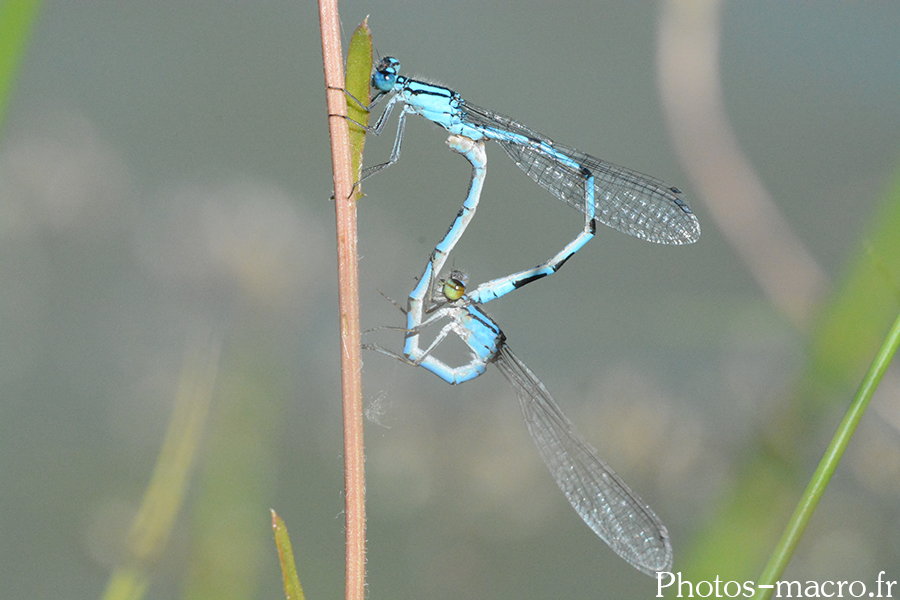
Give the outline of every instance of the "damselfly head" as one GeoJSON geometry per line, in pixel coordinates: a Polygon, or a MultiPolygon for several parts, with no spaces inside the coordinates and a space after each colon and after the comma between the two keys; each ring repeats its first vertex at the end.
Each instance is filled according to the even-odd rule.
{"type": "Polygon", "coordinates": [[[372,87],[377,89],[382,92],[387,92],[391,90],[396,83],[400,67],[400,62],[396,59],[392,57],[385,57],[376,65],[375,70],[372,76],[372,87]]]}
{"type": "Polygon", "coordinates": [[[460,299],[466,293],[467,276],[459,270],[453,270],[450,275],[441,281],[441,292],[447,300],[452,302],[460,299]]]}

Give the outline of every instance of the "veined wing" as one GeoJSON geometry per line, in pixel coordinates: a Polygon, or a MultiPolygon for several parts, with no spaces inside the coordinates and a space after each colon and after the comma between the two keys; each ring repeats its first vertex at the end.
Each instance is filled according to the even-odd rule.
{"type": "Polygon", "coordinates": [[[590,528],[619,555],[637,569],[653,577],[660,571],[670,571],[673,559],[672,547],[666,528],[653,512],[597,454],[595,450],[575,432],[573,426],[545,387],[530,369],[503,344],[494,363],[513,386],[519,398],[527,428],[540,454],[558,485],[576,511],[590,528]]]}
{"type": "Polygon", "coordinates": [[[595,217],[603,224],[638,238],[665,244],[686,244],[696,242],[700,235],[699,223],[679,191],[654,178],[602,160],[570,147],[555,142],[508,117],[466,102],[459,107],[463,119],[486,130],[489,137],[496,140],[520,169],[542,187],[571,206],[583,212],[586,180],[583,169],[588,169],[594,178],[595,217]]]}

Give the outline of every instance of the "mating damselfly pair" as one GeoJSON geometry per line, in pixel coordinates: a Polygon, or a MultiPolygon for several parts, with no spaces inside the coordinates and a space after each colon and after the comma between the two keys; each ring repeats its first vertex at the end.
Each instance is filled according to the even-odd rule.
{"type": "Polygon", "coordinates": [[[544,385],[510,349],[500,328],[479,306],[554,273],[595,235],[597,222],[642,239],[665,244],[686,244],[698,241],[700,226],[678,189],[631,170],[617,166],[555,142],[509,118],[471,104],[450,89],[399,75],[400,62],[390,56],[379,61],[371,80],[376,93],[366,110],[388,96],[384,111],[367,132],[381,134],[395,105],[402,105],[390,160],[364,170],[361,181],[399,161],[407,114],[419,114],[450,132],[449,146],[470,162],[474,171],[464,205],[448,231],[432,252],[417,286],[410,293],[406,309],[405,345],[401,354],[371,343],[363,346],[424,368],[451,384],[458,384],[483,374],[493,362],[516,390],[528,431],[551,474],[571,504],[589,527],[623,558],[639,570],[653,576],[672,567],[673,552],[667,529],[651,509],[629,488],[574,429],[544,385]],[[584,229],[556,255],[535,267],[492,280],[469,290],[465,276],[459,270],[440,280],[441,269],[476,212],[486,173],[485,140],[495,140],[518,166],[539,185],[584,214],[584,229]],[[433,355],[436,348],[452,333],[465,343],[471,354],[470,362],[453,368],[433,355]],[[419,344],[423,329],[444,323],[432,342],[425,348],[419,344]]]}

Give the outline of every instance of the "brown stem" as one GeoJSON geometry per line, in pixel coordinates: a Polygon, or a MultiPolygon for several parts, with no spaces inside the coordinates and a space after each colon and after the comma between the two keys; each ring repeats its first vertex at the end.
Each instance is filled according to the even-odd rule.
{"type": "Polygon", "coordinates": [[[350,198],[353,181],[347,120],[337,115],[346,115],[346,101],[343,93],[344,79],[339,22],[336,0],[319,0],[320,17],[328,115],[332,115],[329,120],[333,166],[337,238],[344,436],[345,498],[345,531],[346,537],[345,600],[365,600],[365,493],[359,310],[356,207],[355,199],[350,198]]]}

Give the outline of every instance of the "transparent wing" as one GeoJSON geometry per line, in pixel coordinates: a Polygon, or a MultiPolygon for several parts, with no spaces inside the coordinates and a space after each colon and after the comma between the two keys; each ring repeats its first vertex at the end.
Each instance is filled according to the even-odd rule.
{"type": "Polygon", "coordinates": [[[680,191],[652,177],[609,163],[570,147],[554,142],[545,136],[522,125],[509,117],[464,102],[460,107],[463,120],[483,128],[512,134],[510,140],[492,136],[520,168],[539,185],[571,206],[583,211],[586,180],[580,167],[588,169],[594,177],[596,214],[598,220],[608,226],[641,239],[664,244],[686,244],[696,242],[700,235],[699,223],[684,199],[680,191]],[[563,163],[554,153],[559,153],[576,163],[578,167],[563,163]]]}
{"type": "Polygon", "coordinates": [[[653,512],[598,455],[596,451],[575,432],[572,424],[563,413],[546,388],[529,368],[516,357],[504,343],[494,362],[514,388],[519,398],[527,428],[551,474],[576,511],[590,528],[619,555],[637,569],[654,577],[660,571],[670,571],[673,559],[672,547],[666,528],[653,512]]]}

